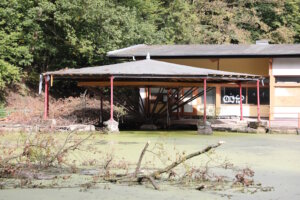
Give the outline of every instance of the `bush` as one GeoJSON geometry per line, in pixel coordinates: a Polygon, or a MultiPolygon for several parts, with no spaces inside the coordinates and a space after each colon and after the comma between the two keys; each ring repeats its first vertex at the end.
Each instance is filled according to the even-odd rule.
{"type": "Polygon", "coordinates": [[[1,59],[0,60],[0,91],[5,89],[8,85],[15,83],[20,80],[21,74],[19,68],[1,59]]]}
{"type": "Polygon", "coordinates": [[[0,119],[3,118],[7,117],[6,116],[6,111],[3,104],[0,102],[0,119]]]}

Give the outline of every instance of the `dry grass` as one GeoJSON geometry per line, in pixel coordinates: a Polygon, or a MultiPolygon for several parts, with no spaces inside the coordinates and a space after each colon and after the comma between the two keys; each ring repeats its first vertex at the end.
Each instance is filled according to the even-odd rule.
{"type": "MultiPolygon", "coordinates": [[[[97,99],[89,97],[89,95],[84,96],[82,95],[79,97],[72,97],[56,99],[50,97],[50,107],[49,118],[56,119],[57,125],[67,125],[75,123],[82,123],[97,124],[99,120],[100,103],[97,99]]],[[[38,95],[23,95],[19,93],[13,92],[8,92],[6,98],[7,103],[6,110],[8,113],[7,117],[1,120],[8,123],[21,124],[31,125],[38,124],[43,124],[44,102],[44,94],[38,95]]],[[[106,111],[109,107],[108,106],[108,102],[104,100],[104,108],[105,112],[104,116],[106,116],[106,111]]]]}

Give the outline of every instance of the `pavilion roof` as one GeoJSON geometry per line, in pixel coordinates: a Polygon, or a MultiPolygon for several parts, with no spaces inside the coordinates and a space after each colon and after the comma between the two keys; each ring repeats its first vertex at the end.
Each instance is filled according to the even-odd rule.
{"type": "Polygon", "coordinates": [[[101,81],[108,80],[112,76],[120,80],[131,80],[140,81],[145,80],[149,81],[153,80],[176,81],[196,81],[200,79],[207,78],[208,82],[210,78],[210,80],[238,81],[251,81],[261,79],[264,77],[258,75],[230,72],[201,68],[182,65],[159,61],[150,59],[145,59],[147,60],[142,60],[109,65],[90,67],[81,68],[77,69],[65,69],[57,71],[47,72],[42,75],[52,75],[56,78],[73,79],[77,80],[92,81],[101,81]]]}

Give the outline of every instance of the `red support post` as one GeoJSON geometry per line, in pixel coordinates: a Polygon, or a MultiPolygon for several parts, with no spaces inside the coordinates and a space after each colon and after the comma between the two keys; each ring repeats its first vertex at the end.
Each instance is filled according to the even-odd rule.
{"type": "Polygon", "coordinates": [[[111,101],[110,104],[111,102],[110,111],[110,120],[113,120],[113,81],[114,77],[112,76],[111,75],[110,80],[111,86],[110,84],[111,88],[111,101]]]}
{"type": "Polygon", "coordinates": [[[258,121],[262,120],[260,118],[260,97],[259,86],[259,82],[261,81],[257,80],[257,113],[258,121]]]}
{"type": "Polygon", "coordinates": [[[242,85],[243,84],[239,83],[240,95],[240,119],[242,122],[243,118],[243,105],[242,100],[243,102],[242,97],[243,97],[242,92],[242,85]]]}
{"type": "Polygon", "coordinates": [[[203,118],[204,124],[206,121],[206,117],[207,119],[206,112],[206,79],[204,79],[204,113],[203,118]]]}
{"type": "Polygon", "coordinates": [[[48,79],[47,76],[44,77],[45,81],[45,90],[44,105],[44,120],[47,120],[49,112],[49,87],[48,82],[50,81],[46,79],[48,79]]]}

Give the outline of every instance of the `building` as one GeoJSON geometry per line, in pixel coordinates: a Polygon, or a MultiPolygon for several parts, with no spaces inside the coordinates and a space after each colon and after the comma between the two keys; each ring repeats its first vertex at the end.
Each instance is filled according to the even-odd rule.
{"type": "MultiPolygon", "coordinates": [[[[265,81],[260,84],[259,95],[260,93],[260,111],[261,117],[268,118],[275,121],[277,119],[297,119],[300,112],[300,44],[270,44],[266,41],[257,41],[256,44],[250,45],[137,45],[114,51],[108,52],[107,56],[112,59],[144,59],[149,52],[151,59],[172,63],[196,67],[218,70],[259,75],[266,77],[265,81]]],[[[223,117],[240,116],[240,95],[239,84],[230,84],[222,83],[220,84],[207,84],[212,89],[207,92],[207,114],[216,117],[223,117]]],[[[257,117],[257,97],[256,82],[242,84],[243,115],[246,117],[257,117]]],[[[203,98],[197,98],[179,110],[179,115],[183,117],[194,117],[203,115],[203,98]]],[[[158,88],[153,87],[141,89],[142,97],[150,96],[150,99],[155,99],[158,88]]],[[[199,90],[203,90],[200,85],[199,90]]],[[[189,88],[183,89],[188,90],[189,88]]]]}

